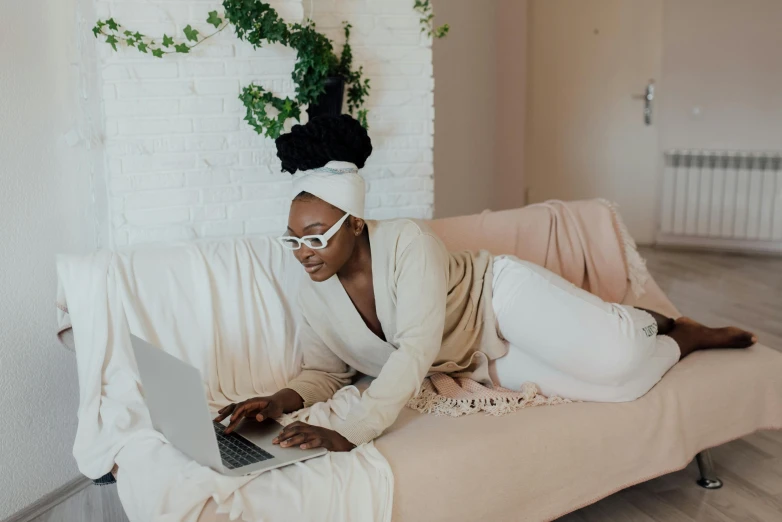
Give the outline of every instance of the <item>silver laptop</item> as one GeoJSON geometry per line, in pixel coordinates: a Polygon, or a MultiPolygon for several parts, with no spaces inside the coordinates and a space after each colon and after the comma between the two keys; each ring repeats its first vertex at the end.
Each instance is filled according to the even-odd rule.
{"type": "Polygon", "coordinates": [[[283,429],[279,423],[269,420],[261,423],[243,420],[238,429],[229,435],[222,433],[230,420],[226,419],[221,423],[213,422],[208,406],[201,374],[197,369],[160,349],[131,334],[131,341],[142,383],[144,396],[155,428],[159,431],[178,449],[199,463],[227,475],[238,476],[258,471],[276,468],[325,454],[327,450],[323,448],[303,450],[298,447],[283,448],[271,442],[283,429]]]}

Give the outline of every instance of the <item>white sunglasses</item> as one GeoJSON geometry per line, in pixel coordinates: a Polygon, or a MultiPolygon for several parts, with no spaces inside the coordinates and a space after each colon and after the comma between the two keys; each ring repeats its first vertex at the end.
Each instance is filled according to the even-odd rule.
{"type": "Polygon", "coordinates": [[[302,238],[291,236],[282,236],[277,238],[283,247],[292,250],[299,250],[304,243],[309,248],[317,250],[325,248],[328,244],[328,240],[334,236],[350,214],[346,213],[343,217],[332,226],[328,231],[323,234],[302,236],[302,238]]]}

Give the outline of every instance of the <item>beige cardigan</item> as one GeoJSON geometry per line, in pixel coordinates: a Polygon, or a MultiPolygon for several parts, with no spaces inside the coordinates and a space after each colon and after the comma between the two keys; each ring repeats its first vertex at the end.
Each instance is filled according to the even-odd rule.
{"type": "Polygon", "coordinates": [[[349,384],[357,371],[376,378],[364,393],[359,406],[350,411],[345,427],[338,431],[357,446],[374,439],[393,423],[406,402],[417,394],[427,374],[437,372],[464,374],[489,384],[488,361],[503,356],[508,349],[498,335],[491,301],[492,257],[488,252],[470,253],[448,253],[444,245],[425,224],[410,219],[382,221],[367,221],[372,256],[372,269],[376,308],[387,342],[380,339],[367,327],[337,277],[318,284],[306,279],[299,292],[299,304],[303,318],[298,338],[303,354],[303,372],[286,385],[303,397],[305,406],[329,399],[338,389],[349,384]]]}

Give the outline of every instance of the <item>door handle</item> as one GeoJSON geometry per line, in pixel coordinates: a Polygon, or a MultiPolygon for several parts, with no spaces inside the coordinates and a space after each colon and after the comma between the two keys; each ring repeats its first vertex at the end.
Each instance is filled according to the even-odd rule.
{"type": "Polygon", "coordinates": [[[644,94],[634,95],[633,99],[640,99],[644,101],[643,117],[645,125],[649,126],[652,122],[652,108],[655,92],[655,83],[652,78],[647,84],[644,94]]]}

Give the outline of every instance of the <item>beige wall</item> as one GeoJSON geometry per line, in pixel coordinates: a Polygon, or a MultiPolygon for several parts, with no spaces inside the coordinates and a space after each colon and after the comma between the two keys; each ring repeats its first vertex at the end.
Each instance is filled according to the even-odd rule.
{"type": "Polygon", "coordinates": [[[523,166],[526,47],[526,0],[435,0],[433,4],[436,16],[436,24],[448,23],[452,29],[447,37],[433,43],[435,90],[436,131],[434,141],[435,195],[435,217],[445,217],[520,206],[524,203],[523,166]]]}
{"type": "Polygon", "coordinates": [[[664,7],[663,74],[659,92],[660,106],[660,143],[662,148],[747,149],[782,150],[782,68],[779,63],[782,46],[782,0],[666,0],[664,7]]]}
{"type": "Polygon", "coordinates": [[[495,152],[496,157],[495,172],[495,182],[492,209],[498,210],[523,206],[526,202],[523,170],[525,150],[524,145],[524,135],[526,115],[527,55],[527,0],[498,0],[496,12],[497,20],[496,42],[497,80],[495,152]]]}
{"type": "Polygon", "coordinates": [[[435,127],[434,146],[435,218],[479,212],[492,206],[494,186],[495,158],[494,142],[496,115],[496,63],[495,56],[496,0],[434,0],[435,24],[448,23],[452,29],[448,36],[433,43],[435,127]]]}
{"type": "MultiPolygon", "coordinates": [[[[435,213],[438,217],[519,206],[524,202],[525,183],[522,167],[524,160],[525,87],[527,83],[527,0],[434,0],[437,23],[450,22],[452,34],[434,43],[434,57],[436,126],[434,159],[435,169],[435,213]],[[494,91],[495,100],[485,94],[494,91]]],[[[751,149],[782,150],[782,69],[778,65],[778,50],[782,48],[782,0],[664,0],[662,75],[658,79],[656,116],[660,148],[751,149]]]]}

